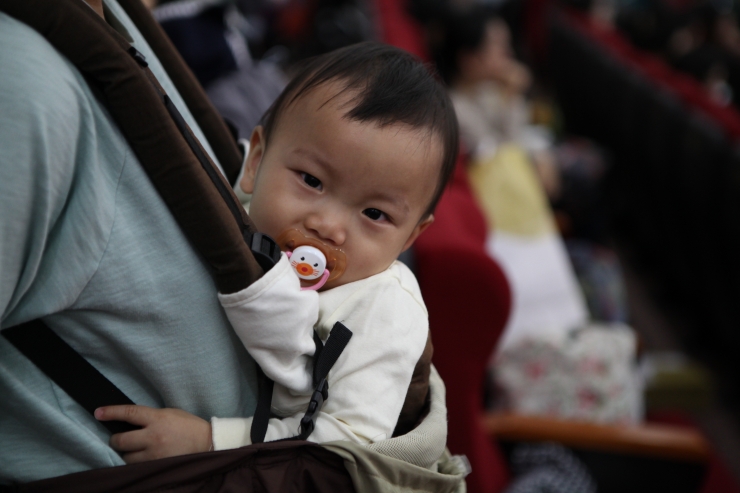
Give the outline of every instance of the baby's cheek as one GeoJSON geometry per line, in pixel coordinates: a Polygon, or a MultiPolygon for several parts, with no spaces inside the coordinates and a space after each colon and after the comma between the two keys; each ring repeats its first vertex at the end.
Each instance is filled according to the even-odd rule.
{"type": "Polygon", "coordinates": [[[256,207],[254,213],[251,212],[252,208],[250,208],[250,216],[258,230],[274,239],[280,234],[279,226],[280,220],[280,216],[277,214],[269,212],[265,213],[264,209],[269,209],[269,205],[265,207],[256,207]]]}
{"type": "Polygon", "coordinates": [[[367,278],[383,270],[384,269],[376,269],[374,265],[375,263],[365,255],[361,256],[354,256],[351,258],[348,257],[346,270],[344,274],[340,279],[347,278],[347,282],[354,281],[367,278]]]}

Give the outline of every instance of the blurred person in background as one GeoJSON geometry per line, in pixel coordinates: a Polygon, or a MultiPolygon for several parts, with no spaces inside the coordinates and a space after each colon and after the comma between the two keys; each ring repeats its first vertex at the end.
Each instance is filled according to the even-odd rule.
{"type": "Polygon", "coordinates": [[[500,261],[510,280],[514,294],[514,307],[508,327],[501,341],[501,346],[506,346],[516,334],[581,325],[588,317],[561,239],[557,233],[545,190],[556,193],[558,178],[552,165],[551,142],[529,124],[529,111],[525,94],[531,83],[530,71],[513,56],[508,25],[491,8],[477,4],[461,9],[453,6],[445,17],[439,44],[433,49],[440,72],[449,85],[461,130],[461,141],[470,154],[468,173],[479,202],[487,217],[491,233],[488,248],[490,253],[500,261]],[[536,169],[548,170],[537,174],[536,169]]]}
{"type": "Polygon", "coordinates": [[[526,152],[537,170],[546,192],[552,197],[557,196],[559,183],[552,152],[553,139],[547,128],[531,125],[530,110],[526,95],[532,84],[532,79],[529,69],[514,57],[509,26],[491,7],[474,5],[463,11],[451,13],[445,27],[444,44],[438,49],[436,58],[440,72],[450,87],[450,93],[458,115],[463,139],[472,154],[477,156],[494,155],[501,145],[514,142],[526,152]]]}
{"type": "Polygon", "coordinates": [[[279,50],[259,61],[252,56],[252,45],[258,47],[266,34],[268,18],[280,3],[276,1],[204,0],[175,0],[160,3],[155,6],[153,13],[206,91],[207,95],[219,112],[231,125],[233,130],[239,137],[247,138],[262,116],[286,85],[286,79],[278,63],[281,59],[279,50]]]}
{"type": "MultiPolygon", "coordinates": [[[[510,28],[496,10],[477,2],[466,6],[429,2],[425,13],[428,36],[438,68],[449,87],[461,129],[461,138],[469,153],[468,177],[488,221],[489,231],[486,249],[503,267],[511,284],[513,302],[511,316],[490,363],[497,387],[493,404],[517,412],[612,422],[637,422],[641,415],[639,389],[633,375],[636,342],[633,332],[624,325],[597,325],[591,321],[623,322],[626,317],[624,294],[615,255],[588,241],[574,242],[571,247],[581,275],[580,283],[553,213],[550,201],[566,199],[562,194],[589,196],[603,169],[603,162],[590,146],[569,142],[556,148],[551,129],[534,124],[528,95],[533,82],[530,70],[514,56],[510,28]],[[597,376],[592,369],[601,367],[615,370],[597,376]],[[616,394],[610,390],[618,386],[622,391],[616,394]]],[[[414,6],[418,15],[424,2],[416,1],[414,6]]]]}

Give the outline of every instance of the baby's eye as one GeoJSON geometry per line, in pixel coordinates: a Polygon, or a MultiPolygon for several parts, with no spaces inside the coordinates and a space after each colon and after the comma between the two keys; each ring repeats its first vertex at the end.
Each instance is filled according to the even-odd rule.
{"type": "Polygon", "coordinates": [[[309,186],[316,189],[321,190],[322,188],[322,184],[320,180],[313,176],[304,172],[300,172],[301,176],[304,182],[309,186]]]}
{"type": "Polygon", "coordinates": [[[379,210],[374,208],[370,208],[363,210],[363,214],[375,221],[381,220],[383,219],[387,219],[386,214],[379,210]]]}

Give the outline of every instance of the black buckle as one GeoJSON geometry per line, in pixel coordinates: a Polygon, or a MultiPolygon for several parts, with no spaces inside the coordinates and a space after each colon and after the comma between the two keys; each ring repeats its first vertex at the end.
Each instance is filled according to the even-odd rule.
{"type": "Polygon", "coordinates": [[[276,242],[270,237],[262,233],[257,232],[252,235],[250,247],[255,259],[265,272],[269,271],[280,259],[280,249],[276,242]]]}
{"type": "Polygon", "coordinates": [[[145,56],[140,52],[133,46],[128,47],[128,52],[141,67],[144,68],[148,66],[148,62],[146,60],[145,56]]]}
{"type": "Polygon", "coordinates": [[[299,437],[304,440],[312,433],[315,427],[315,423],[321,409],[326,399],[328,399],[328,383],[325,377],[318,385],[314,391],[311,397],[308,408],[300,423],[300,433],[299,437]]]}

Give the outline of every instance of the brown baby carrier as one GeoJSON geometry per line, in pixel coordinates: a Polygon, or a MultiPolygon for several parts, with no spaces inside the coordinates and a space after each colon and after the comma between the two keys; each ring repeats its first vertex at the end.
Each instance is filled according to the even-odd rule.
{"type": "MultiPolygon", "coordinates": [[[[210,269],[220,293],[234,293],[247,287],[275,263],[281,253],[273,240],[257,231],[231,189],[244,161],[238,145],[169,40],[139,0],[117,0],[151,46],[204,133],[226,175],[219,171],[147,66],[144,56],[81,0],[0,0],[0,10],[38,31],[83,74],[120,129],[189,241],[210,269]]],[[[413,377],[393,438],[365,446],[344,442],[317,444],[305,441],[313,424],[309,412],[298,440],[261,443],[234,450],[189,455],[124,466],[94,470],[23,484],[0,486],[0,490],[24,492],[227,492],[464,491],[464,467],[459,459],[451,458],[444,448],[446,429],[444,386],[431,364],[431,345],[429,340],[413,377]]],[[[134,403],[42,322],[35,320],[1,333],[58,385],[90,413],[99,406],[134,403]]],[[[268,422],[272,383],[262,374],[252,436],[259,443],[268,422]]],[[[325,368],[314,372],[315,383],[325,377],[333,361],[330,336],[325,349],[314,358],[325,368]]],[[[113,434],[131,429],[126,422],[102,422],[113,434]]]]}

